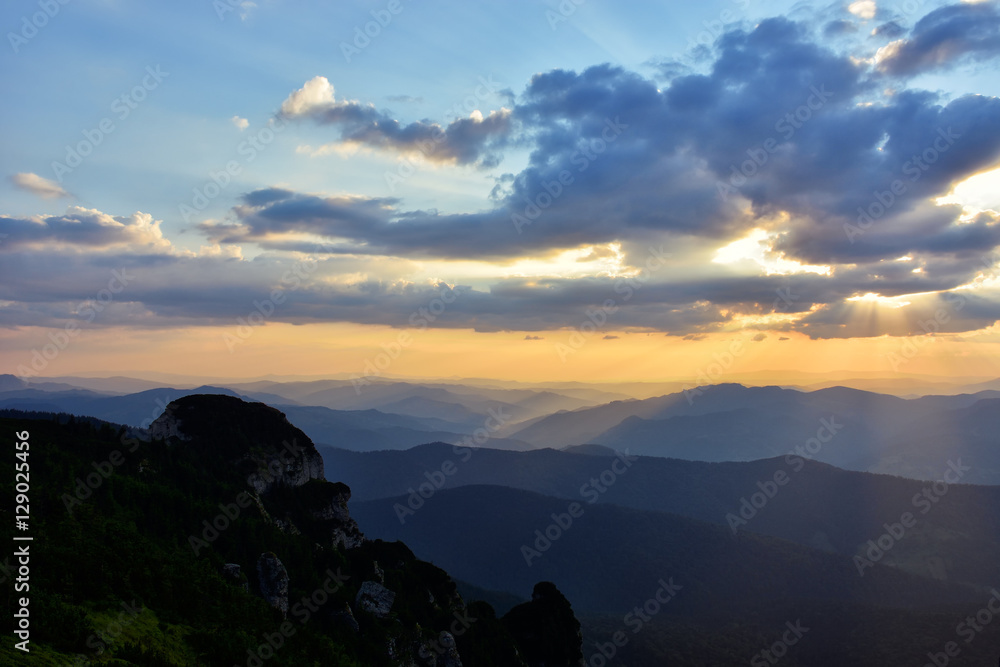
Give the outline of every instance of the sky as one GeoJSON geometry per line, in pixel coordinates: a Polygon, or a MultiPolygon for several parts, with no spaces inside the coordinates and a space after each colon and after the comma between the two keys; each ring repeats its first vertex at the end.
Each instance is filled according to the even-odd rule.
{"type": "Polygon", "coordinates": [[[0,369],[26,378],[84,373],[167,372],[205,376],[315,375],[481,377],[535,381],[686,380],[706,384],[747,372],[861,372],[1000,377],[1000,75],[1000,6],[997,2],[712,0],[700,3],[492,0],[473,2],[390,0],[343,2],[205,0],[158,5],[107,0],[17,0],[1,7],[0,83],[7,96],[0,114],[0,369]]]}

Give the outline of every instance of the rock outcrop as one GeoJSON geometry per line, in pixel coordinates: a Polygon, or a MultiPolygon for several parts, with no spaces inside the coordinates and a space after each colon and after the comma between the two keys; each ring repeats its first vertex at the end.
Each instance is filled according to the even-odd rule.
{"type": "Polygon", "coordinates": [[[288,585],[289,579],[287,571],[278,557],[273,552],[267,552],[260,555],[257,564],[258,583],[261,596],[267,601],[270,606],[281,613],[283,618],[287,618],[288,606],[288,585]]]}
{"type": "Polygon", "coordinates": [[[249,591],[248,581],[246,575],[242,573],[240,565],[235,563],[228,563],[223,566],[222,571],[224,577],[235,586],[242,588],[245,592],[249,591]]]}
{"type": "Polygon", "coordinates": [[[351,490],[347,485],[340,483],[332,483],[324,486],[322,491],[313,497],[312,503],[308,510],[310,518],[317,522],[329,531],[331,547],[349,549],[362,545],[365,536],[350,515],[347,504],[351,496],[351,490]]]}
{"type": "Polygon", "coordinates": [[[450,632],[444,631],[439,634],[437,639],[421,646],[418,652],[418,656],[426,667],[464,667],[459,654],[455,638],[450,632]]]}
{"type": "Polygon", "coordinates": [[[173,413],[169,408],[149,425],[149,435],[151,439],[168,441],[172,439],[182,440],[182,441],[190,439],[183,431],[181,421],[173,413]]]}
{"type": "Polygon", "coordinates": [[[513,637],[524,660],[532,667],[576,667],[583,661],[581,628],[569,602],[552,582],[539,582],[534,588],[531,601],[514,607],[501,619],[513,637]]]}
{"type": "Polygon", "coordinates": [[[396,596],[394,592],[375,581],[364,581],[356,597],[356,608],[379,618],[387,618],[390,612],[396,596]]]}
{"type": "Polygon", "coordinates": [[[299,534],[308,527],[308,534],[324,546],[347,549],[359,547],[366,539],[346,507],[351,494],[347,484],[326,482],[322,457],[308,436],[289,422],[283,413],[262,403],[249,403],[235,397],[216,394],[199,394],[183,397],[170,403],[163,414],[151,424],[150,433],[153,438],[197,449],[201,453],[218,457],[222,465],[245,476],[263,516],[270,516],[264,506],[267,500],[298,490],[299,496],[287,506],[303,507],[302,513],[276,513],[269,520],[285,533],[299,534]]]}

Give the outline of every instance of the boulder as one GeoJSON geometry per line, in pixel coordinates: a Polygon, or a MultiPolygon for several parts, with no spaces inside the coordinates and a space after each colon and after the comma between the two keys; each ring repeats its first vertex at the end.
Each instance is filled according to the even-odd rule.
{"type": "Polygon", "coordinates": [[[364,581],[356,597],[356,609],[361,610],[378,618],[386,618],[390,613],[396,594],[376,581],[364,581]]]}
{"type": "Polygon", "coordinates": [[[280,612],[283,618],[287,618],[288,604],[288,585],[289,579],[287,571],[278,557],[272,552],[265,552],[259,558],[257,564],[257,570],[260,593],[270,606],[280,612]]]}

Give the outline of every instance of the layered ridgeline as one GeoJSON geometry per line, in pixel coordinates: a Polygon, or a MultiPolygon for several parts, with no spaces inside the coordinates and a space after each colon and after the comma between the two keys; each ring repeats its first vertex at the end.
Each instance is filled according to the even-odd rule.
{"type": "MultiPolygon", "coordinates": [[[[417,559],[404,544],[367,540],[346,507],[351,491],[345,484],[327,481],[322,460],[310,439],[274,408],[224,395],[197,395],[175,400],[141,440],[120,426],[62,415],[7,414],[0,423],[6,433],[29,432],[31,475],[31,570],[29,591],[14,591],[12,559],[3,562],[5,609],[15,609],[21,597],[30,596],[30,654],[17,650],[11,626],[0,646],[1,664],[62,665],[303,665],[467,667],[475,665],[576,665],[580,656],[580,630],[569,604],[551,583],[534,586],[533,598],[500,618],[486,602],[464,601],[447,572],[417,559]]],[[[13,497],[12,475],[1,484],[5,497],[13,497]]],[[[9,510],[3,510],[4,521],[14,522],[9,510]]]]}
{"type": "Polygon", "coordinates": [[[593,663],[619,666],[772,664],[764,653],[777,643],[782,665],[837,666],[925,665],[953,641],[961,655],[947,656],[949,665],[995,664],[1000,648],[996,631],[1000,575],[1000,488],[958,484],[969,472],[963,461],[944,462],[936,484],[844,470],[798,457],[727,463],[710,463],[632,456],[597,447],[519,453],[431,444],[405,451],[362,453],[323,449],[326,463],[365,491],[352,501],[352,511],[371,536],[404,540],[418,556],[431,560],[461,580],[500,593],[516,593],[538,578],[555,581],[572,602],[584,628],[586,657],[593,663]],[[808,631],[799,638],[785,624],[800,621],[808,631]],[[796,643],[782,646],[786,632],[796,643]]]}

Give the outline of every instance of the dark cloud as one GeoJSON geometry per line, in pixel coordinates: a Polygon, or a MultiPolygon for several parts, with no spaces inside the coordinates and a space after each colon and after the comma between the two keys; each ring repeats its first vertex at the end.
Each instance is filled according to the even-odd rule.
{"type": "Polygon", "coordinates": [[[496,147],[502,145],[511,130],[510,113],[505,109],[489,112],[486,116],[474,110],[469,117],[460,118],[444,126],[424,119],[403,125],[386,112],[378,110],[372,105],[351,100],[339,101],[335,99],[333,88],[325,77],[316,77],[289,96],[282,105],[280,114],[287,119],[308,118],[320,124],[339,128],[339,142],[343,144],[358,144],[373,148],[409,153],[418,153],[429,161],[471,164],[479,162],[481,166],[494,166],[498,159],[494,152],[496,147]]]}
{"type": "Polygon", "coordinates": [[[73,206],[64,215],[38,216],[30,219],[9,217],[0,215],[0,237],[5,251],[36,248],[55,245],[67,245],[83,250],[93,251],[118,246],[168,248],[169,244],[162,237],[158,221],[148,214],[136,213],[130,216],[112,216],[96,210],[73,206]]]}
{"type": "MultiPolygon", "coordinates": [[[[872,261],[913,252],[962,253],[979,244],[996,243],[994,226],[988,219],[970,227],[956,225],[957,209],[928,207],[929,198],[946,194],[955,183],[995,163],[1000,156],[1000,99],[970,95],[944,103],[932,93],[904,90],[875,104],[858,104],[880,92],[865,65],[817,44],[805,26],[785,19],[768,19],[751,31],[734,30],[719,37],[715,61],[708,73],[681,75],[660,91],[652,80],[607,64],[578,72],[555,70],[534,76],[511,113],[520,141],[533,148],[526,169],[497,183],[491,209],[461,214],[406,210],[397,200],[373,198],[325,198],[278,191],[252,192],[237,211],[237,226],[211,230],[214,239],[256,240],[270,248],[288,247],[275,233],[307,230],[329,238],[328,250],[426,257],[483,258],[514,257],[588,244],[651,239],[670,234],[727,240],[761,223],[759,219],[783,213],[790,216],[779,247],[788,257],[812,263],[872,261]],[[879,209],[886,192],[893,202],[864,235],[849,233],[864,211],[879,209]],[[898,181],[901,194],[889,191],[898,181]]],[[[288,111],[337,118],[378,113],[352,102],[334,102],[313,90],[309,99],[288,98],[288,111]]],[[[486,148],[469,140],[462,161],[487,160],[486,148]]],[[[385,138],[402,129],[391,125],[376,131],[385,138]]]]}
{"type": "Polygon", "coordinates": [[[888,21],[888,22],[881,24],[872,31],[872,36],[885,37],[891,39],[895,39],[904,35],[906,31],[900,24],[895,21],[888,21]]]}
{"type": "Polygon", "coordinates": [[[856,33],[859,29],[857,24],[851,21],[841,19],[828,22],[823,29],[824,35],[828,37],[837,37],[844,35],[856,33]]]}
{"type": "MultiPolygon", "coordinates": [[[[644,282],[628,278],[541,279],[515,278],[501,279],[486,287],[380,280],[371,276],[379,260],[332,258],[306,263],[288,257],[265,255],[250,260],[218,256],[52,253],[7,252],[2,260],[4,273],[19,279],[0,282],[0,326],[60,326],[71,319],[89,327],[124,326],[157,328],[202,325],[236,325],[279,291],[280,299],[268,306],[265,321],[294,323],[343,322],[409,327],[461,328],[487,332],[504,331],[536,332],[575,327],[590,320],[586,314],[610,301],[616,306],[601,329],[659,331],[693,340],[733,327],[735,314],[762,315],[778,312],[802,314],[801,322],[767,328],[802,331],[813,337],[921,334],[940,307],[949,309],[940,331],[962,331],[987,326],[1000,316],[1000,302],[987,293],[962,292],[911,298],[913,304],[888,311],[893,317],[872,318],[869,304],[846,300],[877,289],[886,297],[951,286],[955,282],[912,274],[911,263],[888,264],[877,277],[861,269],[831,278],[815,275],[736,277],[666,282],[644,282]],[[93,306],[116,275],[125,276],[126,283],[94,319],[93,306]]],[[[525,340],[540,338],[527,333],[525,340]]]]}
{"type": "Polygon", "coordinates": [[[966,58],[977,60],[990,59],[1000,54],[1000,14],[994,2],[962,3],[942,7],[931,12],[918,21],[908,37],[886,46],[878,65],[882,71],[895,76],[913,76],[920,73],[948,68],[966,58]]]}
{"type": "Polygon", "coordinates": [[[964,290],[951,293],[926,295],[913,298],[911,304],[904,307],[880,311],[880,317],[872,317],[873,305],[863,302],[842,302],[829,304],[805,317],[798,328],[813,338],[869,337],[882,335],[899,336],[908,336],[938,333],[956,333],[980,329],[991,325],[1000,319],[1000,301],[995,294],[985,295],[964,290]]]}
{"type": "MultiPolygon", "coordinates": [[[[73,305],[93,294],[120,263],[145,271],[107,314],[106,323],[127,315],[149,324],[232,323],[281,282],[296,252],[320,257],[318,267],[271,317],[293,323],[341,321],[402,327],[437,298],[450,301],[429,326],[530,332],[579,327],[589,310],[611,300],[617,308],[603,329],[659,331],[693,340],[744,324],[823,337],[916,334],[940,308],[951,308],[942,332],[982,328],[1000,317],[990,290],[956,290],[988,267],[981,258],[1000,243],[1000,219],[990,211],[965,220],[959,207],[933,204],[958,182],[1000,161],[1000,99],[972,94],[950,100],[922,90],[884,91],[886,78],[869,64],[816,40],[823,28],[780,18],[725,32],[707,52],[711,60],[698,72],[661,61],[658,81],[608,64],[577,71],[554,70],[534,75],[506,113],[459,119],[445,126],[426,120],[404,124],[362,102],[336,100],[326,79],[315,78],[286,100],[281,114],[335,129],[337,141],[396,151],[420,151],[430,159],[462,165],[492,165],[511,146],[527,150],[527,165],[518,173],[501,175],[484,209],[462,213],[416,210],[398,198],[312,194],[275,186],[245,193],[228,218],[199,227],[216,244],[254,244],[266,252],[253,260],[176,254],[159,235],[158,223],[143,214],[120,218],[84,209],[36,219],[0,218],[4,272],[19,279],[0,286],[0,323],[11,326],[75,317],[73,305]],[[642,281],[605,275],[580,278],[512,277],[474,286],[406,282],[410,260],[510,260],[549,257],[569,248],[591,248],[580,262],[624,260],[625,268],[644,267],[650,249],[676,246],[693,250],[642,281]],[[773,235],[772,256],[830,267],[827,274],[750,275],[742,268],[692,264],[757,227],[773,235]],[[874,302],[854,299],[868,293],[913,299],[911,304],[873,314],[874,302]],[[956,293],[965,299],[961,308],[948,301],[956,293]]],[[[898,75],[988,54],[995,7],[978,5],[933,11],[881,61],[898,75]],[[965,46],[952,46],[952,36],[967,33],[965,46]]],[[[884,22],[875,32],[892,37],[884,22]]]]}
{"type": "Polygon", "coordinates": [[[675,58],[654,58],[643,64],[653,69],[655,78],[659,80],[668,82],[675,78],[693,73],[691,66],[675,58]]]}

